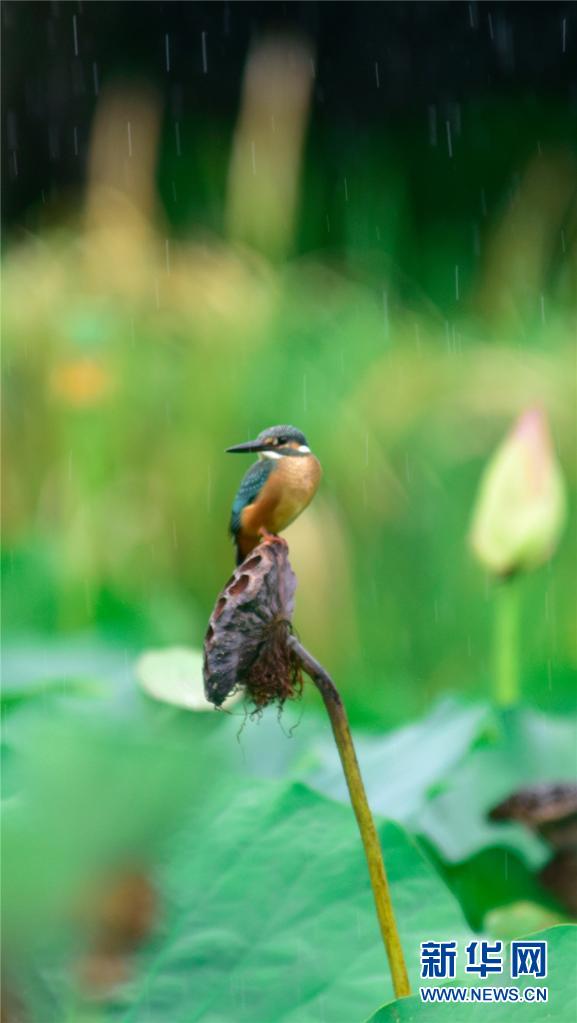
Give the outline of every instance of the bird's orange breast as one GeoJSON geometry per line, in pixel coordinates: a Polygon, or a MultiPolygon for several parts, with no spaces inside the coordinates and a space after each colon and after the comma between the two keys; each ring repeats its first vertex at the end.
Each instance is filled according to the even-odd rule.
{"type": "Polygon", "coordinates": [[[294,457],[284,456],[278,459],[278,463],[272,471],[256,500],[244,509],[241,516],[241,530],[246,534],[257,537],[260,530],[275,533],[281,532],[307,507],[316,492],[322,473],[320,464],[313,454],[294,457]]]}

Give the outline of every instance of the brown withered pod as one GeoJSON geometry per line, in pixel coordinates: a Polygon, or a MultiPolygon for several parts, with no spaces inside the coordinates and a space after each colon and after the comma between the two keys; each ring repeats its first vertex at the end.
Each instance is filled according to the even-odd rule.
{"type": "Polygon", "coordinates": [[[300,696],[303,684],[300,665],[288,642],[291,635],[296,579],[288,559],[288,544],[279,536],[269,536],[259,545],[236,570],[220,594],[210,619],[204,645],[204,679],[207,699],[219,707],[234,690],[243,687],[257,711],[271,703],[282,705],[287,700],[300,696]]]}
{"type": "Polygon", "coordinates": [[[571,916],[577,916],[577,784],[569,782],[543,784],[525,788],[513,794],[490,811],[489,818],[494,821],[517,821],[540,836],[553,850],[552,857],[541,870],[538,876],[539,881],[556,899],[571,916]]]}
{"type": "Polygon", "coordinates": [[[237,689],[244,689],[248,702],[258,712],[271,703],[281,707],[286,700],[298,698],[302,692],[304,671],[319,690],[328,713],[364,848],[379,923],[397,997],[408,995],[410,991],[406,967],[395,918],[379,840],[368,803],[344,706],[335,684],[328,674],[292,633],[296,579],[289,562],[287,542],[275,535],[265,535],[262,541],[235,571],[218,598],[209,622],[204,644],[204,682],[207,699],[218,707],[237,689]]]}

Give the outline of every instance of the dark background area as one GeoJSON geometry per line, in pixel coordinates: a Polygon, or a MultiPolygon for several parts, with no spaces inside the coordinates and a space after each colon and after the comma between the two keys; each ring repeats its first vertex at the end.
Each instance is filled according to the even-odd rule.
{"type": "MultiPolygon", "coordinates": [[[[577,24],[577,6],[571,2],[521,3],[381,3],[5,2],[2,9],[4,40],[3,90],[4,142],[3,150],[4,220],[9,226],[34,225],[38,209],[57,203],[82,183],[90,128],[99,93],[112,78],[141,75],[162,93],[168,137],[174,149],[173,122],[194,121],[194,132],[230,135],[238,107],[243,68],[250,42],[269,29],[287,28],[313,41],[317,56],[310,141],[313,147],[320,142],[335,161],[385,122],[389,132],[402,133],[405,123],[421,124],[424,140],[441,135],[446,118],[459,120],[459,104],[500,100],[528,107],[541,135],[555,141],[559,120],[548,113],[549,101],[575,115],[577,79],[572,53],[577,24]]],[[[479,136],[484,148],[500,142],[479,136]]],[[[170,217],[187,219],[182,206],[170,217]]],[[[171,159],[169,145],[162,161],[171,159]]]]}

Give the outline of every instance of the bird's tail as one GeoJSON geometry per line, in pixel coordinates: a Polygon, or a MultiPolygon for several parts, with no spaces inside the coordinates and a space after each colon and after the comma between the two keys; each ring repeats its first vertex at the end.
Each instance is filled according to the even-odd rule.
{"type": "Polygon", "coordinates": [[[230,531],[235,551],[235,563],[237,567],[241,564],[247,555],[247,552],[242,550],[241,543],[240,530],[231,528],[230,531]]]}

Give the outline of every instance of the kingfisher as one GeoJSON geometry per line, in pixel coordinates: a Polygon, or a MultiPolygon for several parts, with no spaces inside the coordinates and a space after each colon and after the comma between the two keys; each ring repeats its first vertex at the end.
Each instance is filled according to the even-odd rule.
{"type": "Polygon", "coordinates": [[[229,529],[236,548],[237,565],[241,564],[267,533],[278,534],[297,518],[310,503],[318,487],[322,473],[319,461],[311,451],[302,432],[291,425],[278,425],[263,430],[255,440],[227,448],[227,453],[256,453],[259,459],[249,469],[243,478],[233,503],[229,529]]]}

